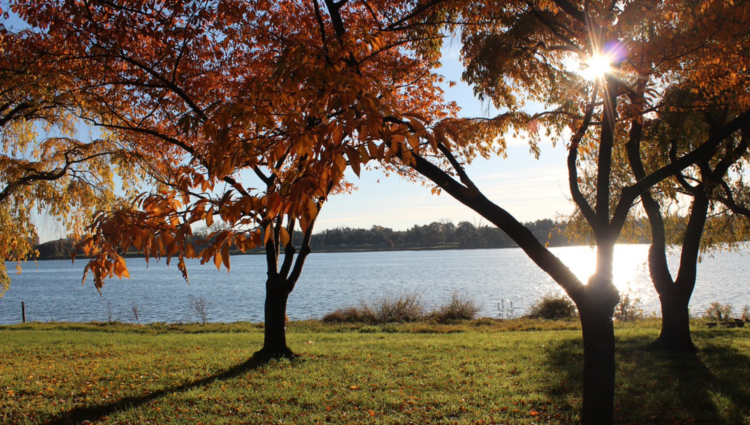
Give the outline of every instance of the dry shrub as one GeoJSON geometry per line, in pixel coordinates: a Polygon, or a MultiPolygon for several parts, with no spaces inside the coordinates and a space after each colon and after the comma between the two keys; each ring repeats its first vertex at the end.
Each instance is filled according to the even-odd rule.
{"type": "Polygon", "coordinates": [[[614,316],[616,320],[623,321],[634,321],[643,317],[643,310],[641,306],[641,299],[630,293],[626,293],[621,299],[619,304],[615,308],[614,316]]]}
{"type": "Polygon", "coordinates": [[[471,299],[454,293],[448,303],[427,314],[418,293],[412,293],[398,296],[386,295],[372,303],[361,302],[359,306],[338,309],[331,313],[325,315],[322,320],[327,323],[356,323],[370,325],[377,325],[391,323],[403,323],[416,322],[428,319],[441,324],[454,323],[459,321],[475,319],[479,311],[477,304],[471,299]]]}
{"type": "Polygon", "coordinates": [[[442,306],[438,309],[432,312],[429,316],[431,319],[441,324],[455,323],[456,322],[475,319],[479,311],[479,308],[473,299],[463,296],[456,292],[454,292],[449,303],[442,306]]]}
{"type": "Polygon", "coordinates": [[[576,307],[570,298],[565,295],[561,295],[550,293],[542,296],[531,308],[528,317],[535,319],[554,320],[566,319],[571,318],[575,318],[577,314],[576,307]]]}
{"type": "Polygon", "coordinates": [[[383,296],[380,300],[376,301],[375,305],[371,308],[375,315],[379,323],[390,323],[394,322],[399,323],[413,322],[422,319],[425,315],[420,296],[416,293],[402,295],[396,298],[390,295],[383,296]]]}
{"type": "Polygon", "coordinates": [[[351,307],[339,309],[325,315],[322,320],[327,323],[355,323],[374,324],[378,322],[374,314],[365,304],[358,307],[351,307]]]}
{"type": "Polygon", "coordinates": [[[386,295],[375,301],[372,306],[362,301],[358,307],[349,307],[337,310],[324,316],[323,321],[329,323],[362,323],[371,325],[375,324],[396,323],[402,323],[418,321],[425,317],[424,310],[421,302],[421,298],[417,293],[407,294],[396,297],[390,295],[386,295]]]}
{"type": "Polygon", "coordinates": [[[703,318],[705,319],[717,321],[733,320],[734,316],[733,312],[733,308],[731,304],[722,304],[718,302],[713,302],[705,312],[704,311],[703,318]]]}

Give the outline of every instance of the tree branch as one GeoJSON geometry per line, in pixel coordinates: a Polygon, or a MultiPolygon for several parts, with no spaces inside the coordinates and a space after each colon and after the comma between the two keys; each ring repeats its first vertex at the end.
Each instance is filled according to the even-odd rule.
{"type": "Polygon", "coordinates": [[[585,134],[590,124],[595,106],[598,87],[598,83],[595,83],[592,100],[585,114],[582,122],[577,132],[572,137],[567,162],[569,177],[569,186],[573,200],[579,208],[584,217],[593,229],[596,221],[596,214],[580,190],[577,171],[577,156],[579,143],[585,134]]]}

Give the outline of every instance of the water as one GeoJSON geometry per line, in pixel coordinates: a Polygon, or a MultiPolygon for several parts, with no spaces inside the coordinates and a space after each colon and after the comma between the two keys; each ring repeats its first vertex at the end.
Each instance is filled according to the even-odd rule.
{"type": "MultiPolygon", "coordinates": [[[[209,322],[262,321],[265,277],[265,257],[258,255],[232,256],[232,272],[219,271],[211,264],[201,266],[197,261],[188,262],[191,285],[185,283],[174,263],[170,266],[152,261],[148,268],[143,258],[128,259],[131,279],[107,280],[100,296],[90,279],[81,286],[82,271],[86,261],[56,260],[25,264],[21,275],[12,275],[11,287],[0,301],[0,324],[18,323],[21,319],[21,301],[26,303],[27,319],[31,321],[65,321],[80,322],[116,320],[134,322],[133,306],[137,306],[141,323],[196,321],[190,307],[191,298],[204,297],[209,303],[209,322]]],[[[320,317],[338,308],[356,305],[362,300],[374,300],[386,294],[396,295],[417,292],[429,308],[448,302],[454,291],[470,297],[481,305],[481,316],[498,317],[501,300],[507,308],[512,300],[516,316],[523,314],[542,294],[563,291],[519,249],[489,249],[484,250],[409,251],[342,253],[314,253],[309,256],[301,278],[289,299],[288,316],[294,320],[320,317]]],[[[750,264],[742,254],[750,253],[750,248],[746,247],[740,252],[721,252],[699,264],[697,285],[691,303],[692,314],[701,314],[711,302],[732,303],[737,310],[750,303],[750,264]]],[[[647,245],[621,245],[616,250],[615,283],[621,291],[634,293],[641,298],[644,310],[658,312],[658,298],[650,282],[646,265],[647,245]]],[[[552,249],[584,282],[593,270],[595,252],[587,247],[566,247],[552,249]]],[[[672,254],[669,265],[676,266],[678,257],[672,254]]]]}

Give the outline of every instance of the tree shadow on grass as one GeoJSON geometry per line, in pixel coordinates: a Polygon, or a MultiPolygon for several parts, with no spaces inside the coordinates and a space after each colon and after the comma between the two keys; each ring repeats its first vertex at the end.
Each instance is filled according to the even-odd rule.
{"type": "MultiPolygon", "coordinates": [[[[707,341],[701,341],[698,354],[678,354],[647,350],[647,345],[651,342],[652,336],[617,337],[617,368],[615,406],[615,424],[705,424],[726,425],[746,423],[750,406],[750,397],[748,390],[750,379],[750,357],[728,345],[717,345],[707,341]]],[[[581,337],[573,337],[548,346],[548,367],[552,376],[547,389],[550,398],[555,400],[560,410],[580,411],[581,402],[583,357],[581,337]]]]}
{"type": "Polygon", "coordinates": [[[583,362],[582,341],[579,335],[555,342],[551,342],[546,346],[547,354],[547,367],[549,371],[546,392],[549,398],[554,401],[556,411],[567,418],[570,423],[578,422],[581,406],[583,362]]]}
{"type": "MultiPolygon", "coordinates": [[[[699,356],[707,368],[711,371],[715,380],[708,390],[717,395],[717,401],[727,413],[727,419],[729,424],[741,423],[745,424],[750,423],[750,357],[747,352],[730,345],[723,337],[728,334],[736,332],[735,330],[706,330],[693,332],[699,341],[700,347],[699,356]]],[[[733,338],[737,338],[736,334],[733,338]]]]}
{"type": "MultiPolygon", "coordinates": [[[[275,360],[257,353],[246,361],[217,374],[180,385],[160,390],[141,396],[128,397],[102,404],[75,408],[57,415],[44,422],[49,425],[80,423],[84,421],[95,422],[101,420],[105,417],[116,413],[135,409],[150,402],[175,393],[184,392],[196,388],[207,386],[215,382],[228,380],[242,375],[250,371],[257,370],[275,360]]],[[[296,362],[301,360],[298,355],[290,360],[296,362]]]]}

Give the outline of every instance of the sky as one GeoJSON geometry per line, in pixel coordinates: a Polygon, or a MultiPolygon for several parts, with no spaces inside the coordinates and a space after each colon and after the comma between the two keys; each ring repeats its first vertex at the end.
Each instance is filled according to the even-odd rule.
{"type": "MultiPolygon", "coordinates": [[[[399,230],[407,229],[416,224],[422,225],[441,220],[449,220],[455,223],[462,221],[488,224],[480,216],[445,193],[439,196],[431,194],[431,186],[425,186],[394,176],[386,177],[378,170],[362,171],[359,178],[348,170],[346,178],[359,188],[351,194],[334,196],[325,204],[316,223],[316,231],[339,227],[356,227],[369,228],[373,225],[379,225],[399,230]]],[[[467,173],[479,188],[488,198],[523,222],[556,217],[572,213],[574,208],[567,187],[566,150],[564,141],[558,139],[555,148],[551,140],[546,140],[540,144],[541,154],[538,160],[532,155],[525,141],[508,142],[507,159],[495,157],[490,160],[477,159],[467,167],[467,173]]],[[[446,82],[444,87],[446,99],[454,101],[461,107],[461,117],[494,116],[497,111],[475,98],[471,87],[460,80],[463,68],[459,58],[460,43],[453,41],[446,44],[443,50],[442,66],[438,72],[448,80],[457,83],[452,89],[446,82]]]]}
{"type": "MultiPolygon", "coordinates": [[[[316,232],[339,227],[353,227],[368,228],[377,225],[399,230],[443,220],[455,222],[467,221],[477,224],[488,224],[480,216],[445,193],[439,196],[430,194],[432,186],[408,181],[397,176],[386,177],[380,170],[362,170],[359,177],[349,170],[345,177],[358,188],[353,193],[334,196],[325,204],[316,223],[316,232]]],[[[558,139],[554,147],[550,138],[540,143],[541,154],[538,160],[530,153],[528,145],[524,141],[508,142],[507,158],[494,157],[490,160],[478,159],[466,167],[467,173],[488,198],[523,222],[549,218],[554,219],[574,211],[567,189],[566,150],[564,141],[558,139]]],[[[460,80],[463,69],[459,56],[460,43],[450,39],[443,48],[442,67],[437,71],[447,79],[443,87],[446,99],[457,103],[461,109],[460,115],[464,117],[492,116],[497,113],[489,104],[476,99],[470,86],[460,80]],[[456,82],[455,86],[450,87],[448,81],[456,82]]],[[[45,214],[38,214],[35,219],[41,242],[62,238],[66,236],[61,225],[45,214]]],[[[14,16],[6,24],[18,27],[26,26],[14,16]]]]}

